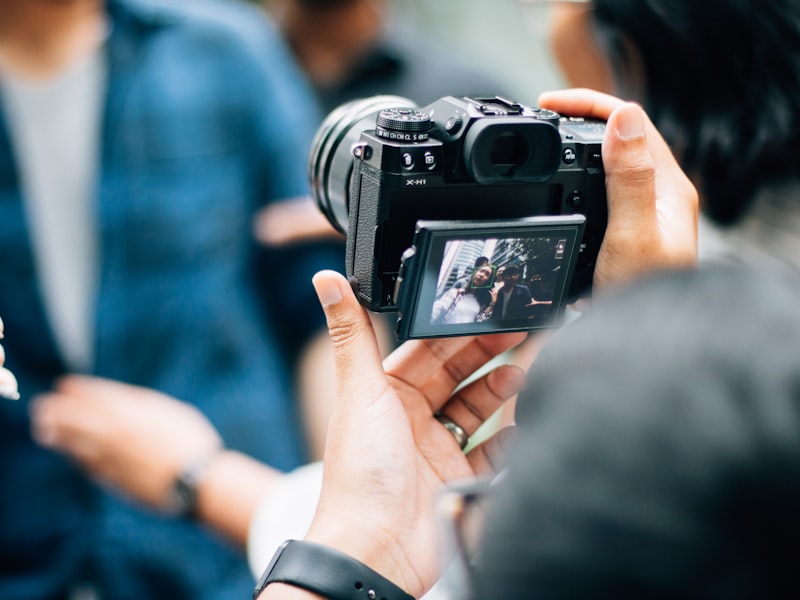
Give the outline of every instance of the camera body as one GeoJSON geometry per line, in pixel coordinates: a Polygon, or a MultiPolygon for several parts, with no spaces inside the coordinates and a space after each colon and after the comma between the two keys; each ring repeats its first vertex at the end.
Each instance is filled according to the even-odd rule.
{"type": "Polygon", "coordinates": [[[605,182],[600,148],[605,126],[602,122],[565,118],[549,110],[527,107],[504,98],[456,98],[449,95],[421,109],[403,98],[381,97],[351,102],[333,112],[319,130],[312,150],[309,174],[318,204],[334,226],[346,235],[346,272],[362,305],[376,312],[398,311],[397,338],[483,333],[552,326],[567,304],[590,292],[594,266],[606,226],[605,182]],[[515,263],[523,272],[520,284],[530,288],[535,278],[547,280],[545,295],[532,301],[550,306],[549,310],[506,318],[485,314],[474,321],[444,324],[431,317],[431,307],[479,255],[489,255],[494,271],[515,263]]]}

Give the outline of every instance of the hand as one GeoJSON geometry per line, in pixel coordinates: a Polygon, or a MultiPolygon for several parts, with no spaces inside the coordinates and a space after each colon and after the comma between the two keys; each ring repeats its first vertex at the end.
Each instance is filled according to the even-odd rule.
{"type": "MultiPolygon", "coordinates": [[[[0,397],[12,400],[19,400],[18,384],[16,379],[12,372],[5,368],[3,366],[5,358],[4,348],[0,344],[0,397]]],[[[1,318],[0,321],[0,340],[3,336],[4,326],[1,318]]]]}
{"type": "Polygon", "coordinates": [[[37,397],[32,404],[33,437],[42,445],[62,452],[77,462],[93,476],[125,492],[139,501],[156,508],[166,508],[173,483],[180,470],[221,446],[220,436],[202,413],[194,407],[157,392],[104,379],[80,376],[69,376],[60,380],[52,392],[37,397]]]}
{"type": "Polygon", "coordinates": [[[607,120],[606,134],[602,147],[608,202],[608,224],[595,269],[594,282],[598,291],[611,284],[623,283],[653,269],[684,268],[695,264],[697,259],[697,228],[698,198],[696,190],[679,166],[666,143],[642,109],[637,105],[597,92],[585,89],[543,93],[539,99],[540,106],[566,115],[589,117],[607,120]]]}
{"type": "Polygon", "coordinates": [[[254,231],[256,239],[261,243],[268,246],[281,246],[297,242],[328,239],[344,241],[342,234],[335,230],[311,198],[305,197],[269,204],[256,214],[254,222],[254,231]]]}
{"type": "Polygon", "coordinates": [[[465,456],[453,437],[433,415],[440,410],[471,435],[508,398],[517,393],[525,383],[524,370],[505,364],[453,394],[455,388],[481,365],[525,339],[524,333],[405,342],[382,363],[369,317],[357,301],[346,279],[335,272],[320,272],[313,281],[324,308],[334,346],[337,377],[337,399],[325,448],[323,485],[318,511],[306,539],[330,545],[364,562],[418,598],[440,576],[441,556],[436,542],[439,533],[433,501],[444,482],[473,477],[478,473],[490,471],[499,457],[494,439],[477,447],[465,456]]]}

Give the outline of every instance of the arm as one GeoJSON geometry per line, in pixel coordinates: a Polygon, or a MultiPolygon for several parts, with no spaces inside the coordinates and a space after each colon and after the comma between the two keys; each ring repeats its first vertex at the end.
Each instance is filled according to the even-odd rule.
{"type": "Polygon", "coordinates": [[[181,470],[205,457],[211,458],[198,486],[196,517],[228,537],[244,549],[251,518],[258,503],[280,475],[277,471],[240,453],[223,449],[219,435],[203,414],[192,406],[155,391],[92,377],[70,376],[59,381],[53,391],[36,398],[32,405],[33,436],[42,445],[64,453],[83,467],[92,476],[155,510],[168,510],[173,482],[181,470]]]}

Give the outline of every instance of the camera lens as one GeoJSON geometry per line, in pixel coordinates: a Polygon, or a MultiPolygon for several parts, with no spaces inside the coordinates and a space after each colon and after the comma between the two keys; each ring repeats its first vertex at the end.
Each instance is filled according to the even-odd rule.
{"type": "Polygon", "coordinates": [[[341,233],[347,233],[349,205],[348,195],[349,183],[353,165],[352,148],[358,141],[363,131],[375,128],[376,116],[385,109],[403,107],[416,108],[415,103],[407,98],[389,95],[381,95],[350,101],[333,110],[325,119],[318,130],[313,141],[309,158],[308,175],[312,193],[320,209],[332,225],[341,233]]]}

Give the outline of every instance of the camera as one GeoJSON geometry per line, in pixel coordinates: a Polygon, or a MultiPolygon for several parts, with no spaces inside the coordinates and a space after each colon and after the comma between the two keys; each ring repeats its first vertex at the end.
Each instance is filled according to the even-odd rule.
{"type": "Polygon", "coordinates": [[[397,340],[547,328],[557,323],[567,305],[590,293],[595,263],[606,227],[607,213],[601,143],[605,128],[604,122],[565,117],[548,110],[523,105],[506,98],[444,97],[423,108],[399,96],[375,96],[345,103],[330,113],[319,128],[311,148],[308,174],[314,197],[331,224],[346,237],[346,273],[361,304],[375,312],[397,312],[395,332],[397,340]]]}

